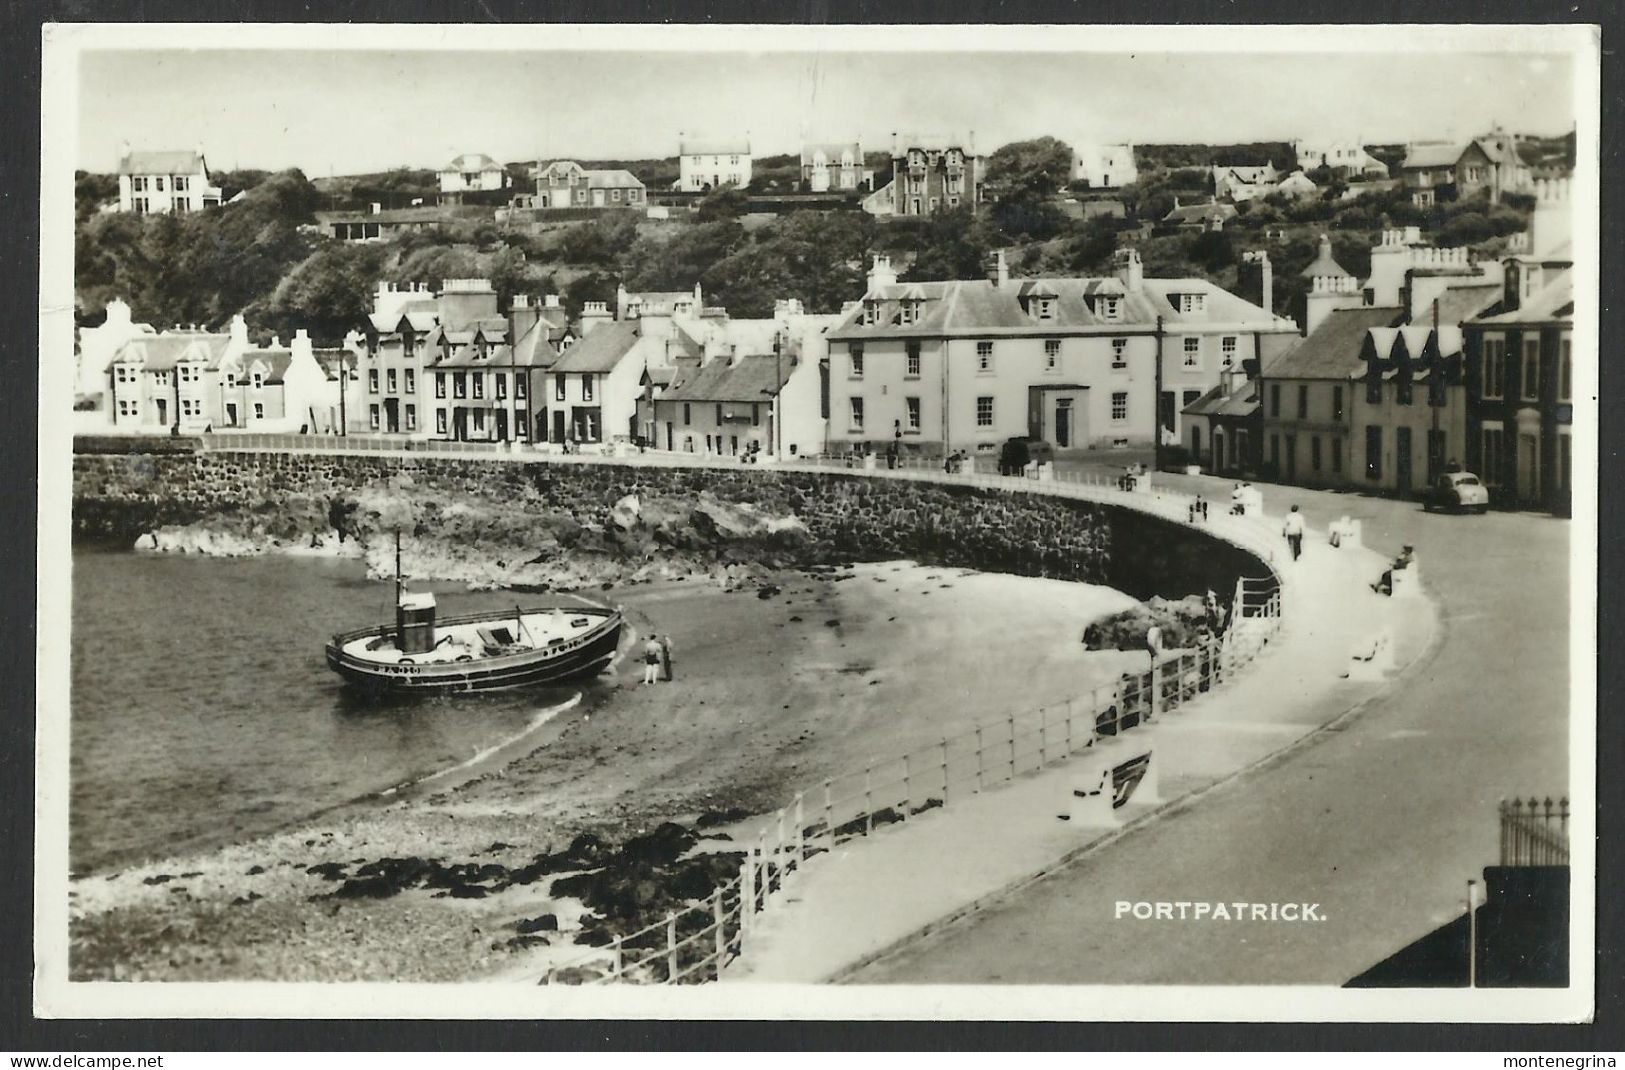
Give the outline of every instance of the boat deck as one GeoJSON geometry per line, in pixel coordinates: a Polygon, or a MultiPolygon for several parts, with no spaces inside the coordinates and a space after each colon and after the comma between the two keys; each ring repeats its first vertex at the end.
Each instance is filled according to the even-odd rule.
{"type": "Polygon", "coordinates": [[[379,664],[406,664],[427,665],[503,656],[556,646],[592,630],[604,621],[603,613],[580,613],[562,610],[529,612],[471,622],[450,622],[436,627],[436,644],[433,650],[407,655],[398,648],[395,629],[391,627],[345,641],[340,648],[345,655],[363,661],[379,664]]]}

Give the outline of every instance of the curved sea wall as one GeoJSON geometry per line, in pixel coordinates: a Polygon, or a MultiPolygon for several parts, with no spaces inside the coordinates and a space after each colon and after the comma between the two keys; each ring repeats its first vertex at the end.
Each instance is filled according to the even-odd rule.
{"type": "Polygon", "coordinates": [[[926,563],[1105,584],[1138,598],[1179,598],[1211,588],[1226,595],[1240,575],[1267,577],[1271,569],[1247,551],[1202,531],[1127,508],[1041,492],[923,480],[901,480],[845,472],[660,465],[210,451],[196,454],[76,454],[74,458],[74,529],[76,537],[134,540],[160,530],[202,530],[216,547],[224,534],[243,544],[299,545],[331,537],[336,522],[362,541],[386,526],[395,507],[407,508],[414,543],[433,543],[449,579],[473,575],[465,567],[489,560],[500,566],[493,582],[559,581],[554,562],[573,561],[572,579],[620,579],[665,557],[724,565],[756,563],[779,567],[910,558],[926,563]]]}

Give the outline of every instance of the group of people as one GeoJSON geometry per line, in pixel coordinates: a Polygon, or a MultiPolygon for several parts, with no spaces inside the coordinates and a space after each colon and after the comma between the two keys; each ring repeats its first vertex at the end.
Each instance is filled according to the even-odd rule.
{"type": "Polygon", "coordinates": [[[1231,507],[1230,511],[1232,515],[1246,515],[1250,507],[1254,511],[1261,509],[1261,493],[1249,482],[1243,481],[1235,484],[1231,493],[1231,507]]]}
{"type": "Polygon", "coordinates": [[[669,635],[651,636],[645,644],[643,657],[645,668],[643,681],[645,685],[654,683],[658,680],[673,681],[672,641],[669,635]]]}
{"type": "Polygon", "coordinates": [[[944,472],[948,474],[957,474],[962,471],[967,455],[962,451],[957,450],[948,454],[944,460],[944,472]]]}
{"type": "Polygon", "coordinates": [[[1188,519],[1192,524],[1198,520],[1206,521],[1208,517],[1208,503],[1198,495],[1190,504],[1188,508],[1188,519]]]}

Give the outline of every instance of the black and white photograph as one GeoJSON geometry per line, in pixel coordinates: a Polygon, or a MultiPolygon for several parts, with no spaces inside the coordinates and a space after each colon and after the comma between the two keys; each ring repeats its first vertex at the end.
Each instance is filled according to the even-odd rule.
{"type": "Polygon", "coordinates": [[[35,1013],[43,1017],[414,1017],[1579,1022],[1594,1008],[1599,32],[1590,26],[524,26],[47,24],[42,99],[35,1013]]]}

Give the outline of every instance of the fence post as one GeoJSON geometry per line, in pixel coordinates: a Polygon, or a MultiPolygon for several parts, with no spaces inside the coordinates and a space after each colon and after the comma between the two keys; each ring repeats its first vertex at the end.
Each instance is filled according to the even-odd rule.
{"type": "Polygon", "coordinates": [[[623,949],[622,945],[623,937],[618,934],[613,938],[612,949],[613,956],[612,963],[612,979],[618,982],[621,978],[624,967],[623,949]]]}
{"type": "Polygon", "coordinates": [[[781,889],[785,878],[786,868],[784,859],[786,843],[785,832],[785,810],[781,808],[777,811],[776,823],[775,867],[779,874],[781,889]]]}
{"type": "Polygon", "coordinates": [[[983,729],[979,724],[975,729],[976,747],[976,791],[980,794],[984,789],[984,762],[983,729]]]}
{"type": "Polygon", "coordinates": [[[906,823],[912,803],[911,765],[909,754],[905,754],[902,759],[903,765],[903,777],[904,797],[902,809],[902,819],[906,823]]]}
{"type": "Polygon", "coordinates": [[[1014,781],[1016,774],[1016,737],[1014,723],[1014,713],[1007,715],[1007,725],[1009,736],[1009,780],[1014,781]]]}
{"type": "Polygon", "coordinates": [[[825,830],[830,840],[830,847],[832,851],[835,844],[835,827],[833,821],[833,814],[831,780],[827,778],[823,782],[823,801],[825,830]]]}
{"type": "Polygon", "coordinates": [[[1098,685],[1091,690],[1090,709],[1091,723],[1089,727],[1089,746],[1092,746],[1097,735],[1098,721],[1099,715],[1102,711],[1099,698],[1100,689],[1098,685]]]}
{"type": "Polygon", "coordinates": [[[726,952],[726,935],[725,928],[726,918],[721,887],[713,888],[712,899],[712,912],[714,928],[714,935],[715,979],[720,980],[726,952]]]}
{"type": "Polygon", "coordinates": [[[945,809],[949,801],[949,763],[948,742],[946,736],[941,740],[942,760],[941,764],[942,772],[942,804],[945,809]]]}
{"type": "Polygon", "coordinates": [[[795,836],[794,834],[796,868],[798,873],[805,858],[805,825],[803,792],[799,791],[795,795],[794,808],[795,836]]]}
{"type": "Polygon", "coordinates": [[[1039,731],[1039,770],[1047,767],[1047,717],[1046,708],[1040,708],[1039,713],[1040,720],[1039,731]]]}
{"type": "Polygon", "coordinates": [[[677,942],[676,931],[677,913],[668,913],[666,926],[668,983],[675,983],[677,978],[677,942]]]}
{"type": "Polygon", "coordinates": [[[1065,739],[1066,754],[1069,759],[1073,752],[1073,699],[1067,698],[1066,704],[1065,739]]]}
{"type": "Polygon", "coordinates": [[[873,824],[872,779],[872,767],[866,765],[864,775],[864,797],[865,811],[864,815],[865,823],[864,833],[866,836],[872,832],[873,824]]]}

